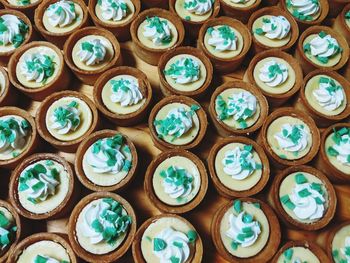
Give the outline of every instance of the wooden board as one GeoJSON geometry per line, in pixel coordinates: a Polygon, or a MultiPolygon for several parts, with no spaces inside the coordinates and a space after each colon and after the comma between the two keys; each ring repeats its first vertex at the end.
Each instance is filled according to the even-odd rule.
{"type": "MultiPolygon", "coordinates": [[[[131,203],[137,215],[137,223],[139,227],[148,217],[160,214],[159,210],[150,203],[143,189],[144,174],[150,161],[161,152],[153,144],[150,135],[146,119],[139,125],[132,127],[117,127],[109,122],[102,118],[102,114],[100,114],[102,121],[102,128],[112,128],[128,135],[130,139],[134,142],[141,160],[139,169],[134,180],[128,188],[126,192],[118,192],[131,203]]],[[[209,183],[208,191],[203,201],[197,208],[183,216],[187,219],[195,226],[203,241],[204,247],[204,256],[203,262],[213,262],[222,263],[227,262],[216,251],[211,239],[210,230],[210,226],[213,215],[221,205],[229,201],[229,200],[219,196],[210,180],[209,183]]],[[[281,246],[287,240],[312,240],[317,242],[321,247],[325,248],[325,237],[331,227],[336,225],[340,222],[350,219],[350,185],[335,185],[338,199],[338,205],[336,215],[331,224],[323,230],[313,232],[287,229],[282,226],[282,236],[283,240],[281,246]]],[[[149,65],[134,56],[132,50],[132,44],[130,42],[122,44],[122,52],[124,65],[135,67],[143,71],[148,77],[154,91],[154,98],[153,103],[159,101],[162,97],[159,86],[159,81],[157,67],[149,65]]],[[[52,232],[67,233],[67,226],[68,218],[41,222],[30,223],[30,230],[33,232],[45,231],[52,232]]],[[[212,125],[209,125],[207,133],[200,147],[192,151],[196,154],[205,162],[206,162],[210,149],[219,138],[212,125]]],[[[244,69],[240,69],[234,73],[223,76],[214,76],[214,81],[209,90],[207,97],[199,101],[203,107],[207,110],[208,104],[212,91],[218,86],[225,81],[236,79],[242,79],[244,73],[244,69]]],[[[26,109],[35,117],[37,108],[41,103],[28,100],[21,96],[19,107],[26,109]]],[[[0,198],[6,199],[8,194],[8,189],[7,184],[9,175],[9,171],[1,171],[0,198]]],[[[71,90],[76,90],[85,94],[92,99],[93,86],[81,85],[76,79],[71,86],[71,90]]],[[[131,248],[128,253],[117,262],[129,263],[133,261],[131,253],[131,248]]],[[[75,154],[59,152],[60,155],[66,158],[69,162],[74,163],[75,154]]],[[[257,197],[266,202],[267,191],[272,182],[269,182],[269,185],[257,197]]],[[[41,152],[55,152],[55,149],[46,144],[41,152]]],[[[89,194],[89,191],[83,190],[82,196],[89,194]]],[[[271,174],[270,179],[274,177],[276,171],[271,174]]]]}

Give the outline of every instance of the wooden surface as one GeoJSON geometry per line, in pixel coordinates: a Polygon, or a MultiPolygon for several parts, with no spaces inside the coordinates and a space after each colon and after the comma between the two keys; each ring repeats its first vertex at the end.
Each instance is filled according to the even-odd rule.
{"type": "MultiPolygon", "coordinates": [[[[117,127],[106,120],[100,115],[103,124],[101,128],[112,128],[128,135],[130,139],[134,142],[139,154],[140,164],[138,172],[135,176],[134,180],[125,192],[117,192],[130,202],[136,213],[138,219],[137,223],[139,227],[147,218],[161,213],[149,201],[143,189],[143,185],[144,175],[148,165],[152,159],[160,153],[160,150],[155,147],[152,143],[146,119],[140,124],[131,128],[117,127]]],[[[203,201],[197,208],[183,216],[187,219],[195,226],[203,241],[204,247],[204,251],[203,262],[215,262],[222,263],[226,262],[216,252],[210,236],[210,226],[213,215],[219,207],[229,200],[219,196],[210,179],[209,184],[208,191],[203,201]]],[[[336,215],[330,226],[321,231],[312,232],[286,229],[282,224],[282,245],[288,240],[311,240],[315,241],[324,248],[325,244],[324,240],[329,228],[345,220],[350,220],[350,185],[335,185],[338,201],[338,205],[336,215]]],[[[122,44],[122,52],[124,65],[132,66],[141,69],[148,77],[151,83],[154,93],[153,103],[157,102],[162,97],[159,86],[157,67],[148,65],[133,55],[131,43],[122,44]]],[[[29,227],[32,232],[44,231],[66,233],[68,219],[61,219],[35,223],[31,222],[29,227]]],[[[211,124],[210,124],[206,135],[200,147],[192,151],[196,154],[205,162],[208,156],[210,149],[219,138],[211,124]]],[[[225,81],[236,79],[242,79],[244,72],[243,68],[240,70],[227,76],[214,76],[214,81],[209,89],[208,96],[199,102],[207,110],[208,102],[213,89],[225,81]]],[[[22,95],[20,101],[19,107],[26,109],[35,117],[40,102],[31,102],[22,95]]],[[[7,183],[9,175],[9,171],[1,171],[0,198],[6,199],[8,192],[7,183]]],[[[71,90],[77,90],[92,98],[92,93],[93,87],[80,84],[76,79],[71,86],[71,90]]],[[[133,261],[131,253],[131,248],[128,253],[117,262],[129,263],[133,261]]],[[[74,154],[59,152],[60,155],[66,158],[69,162],[74,163],[74,154]]],[[[262,200],[266,200],[267,192],[271,183],[270,181],[264,191],[257,196],[262,200]]],[[[40,150],[42,152],[56,152],[53,148],[46,143],[40,150]]],[[[85,189],[83,189],[82,197],[90,192],[85,189]]],[[[274,177],[275,171],[272,171],[270,179],[274,177]]]]}

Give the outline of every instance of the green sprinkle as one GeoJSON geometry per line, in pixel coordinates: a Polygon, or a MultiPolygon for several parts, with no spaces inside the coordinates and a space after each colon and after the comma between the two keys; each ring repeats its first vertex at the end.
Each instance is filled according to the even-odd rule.
{"type": "Polygon", "coordinates": [[[197,232],[193,230],[189,230],[191,231],[188,231],[187,236],[188,238],[190,243],[192,243],[196,241],[197,237],[197,232]]]}
{"type": "Polygon", "coordinates": [[[242,211],[242,202],[238,199],[236,199],[233,204],[233,208],[235,212],[236,210],[236,213],[241,213],[242,211]]]}
{"type": "Polygon", "coordinates": [[[154,238],[153,241],[153,250],[157,252],[160,251],[164,250],[167,246],[166,242],[163,239],[159,238],[154,238]]]}

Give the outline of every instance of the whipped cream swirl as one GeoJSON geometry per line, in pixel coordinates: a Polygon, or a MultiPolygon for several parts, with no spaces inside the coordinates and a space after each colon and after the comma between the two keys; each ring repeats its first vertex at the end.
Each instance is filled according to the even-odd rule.
{"type": "Polygon", "coordinates": [[[89,66],[98,64],[102,62],[105,58],[107,51],[107,50],[103,42],[99,39],[95,39],[83,42],[82,42],[80,46],[80,50],[77,53],[78,58],[79,56],[80,61],[89,66]]]}
{"type": "Polygon", "coordinates": [[[168,24],[168,21],[164,19],[160,19],[159,17],[155,16],[153,17],[147,18],[147,22],[143,29],[144,29],[143,33],[144,37],[151,40],[152,41],[154,45],[159,46],[169,44],[172,40],[173,36],[172,35],[171,30],[168,24]]]}
{"type": "Polygon", "coordinates": [[[1,45],[5,46],[11,44],[16,48],[20,46],[23,42],[25,40],[25,36],[29,29],[28,25],[26,24],[20,19],[17,16],[9,14],[5,14],[0,17],[0,47],[1,45]]]}
{"type": "Polygon", "coordinates": [[[328,154],[332,156],[336,157],[337,161],[338,161],[343,165],[350,166],[350,129],[345,127],[337,131],[335,129],[332,139],[334,143],[334,144],[327,149],[328,154]]]}
{"type": "MultiPolygon", "coordinates": [[[[350,262],[350,236],[346,236],[344,243],[344,247],[340,249],[340,250],[342,254],[345,257],[346,261],[345,259],[344,263],[346,263],[350,262]]],[[[343,262],[343,261],[340,260],[339,262],[343,262]]],[[[339,261],[334,261],[337,262],[339,261]]],[[[333,254],[334,256],[334,253],[333,254]]]]}
{"type": "Polygon", "coordinates": [[[290,125],[292,124],[283,124],[281,128],[281,131],[275,134],[274,137],[277,140],[279,147],[285,151],[290,152],[297,153],[307,148],[308,142],[309,131],[305,129],[304,125],[296,124],[290,125]]]}
{"type": "Polygon", "coordinates": [[[132,106],[137,104],[144,98],[142,93],[141,93],[138,81],[134,79],[129,78],[127,79],[122,78],[118,80],[112,80],[110,81],[111,85],[112,93],[110,97],[111,101],[115,103],[119,103],[122,107],[132,106]]]}
{"type": "Polygon", "coordinates": [[[191,192],[193,187],[193,175],[188,172],[187,170],[180,167],[170,166],[169,168],[160,172],[160,175],[163,179],[162,184],[164,188],[165,193],[169,195],[170,197],[174,199],[187,197],[191,192]]]}
{"type": "Polygon", "coordinates": [[[268,86],[271,87],[275,87],[281,85],[286,82],[286,81],[288,77],[288,67],[283,63],[278,63],[278,62],[274,60],[270,60],[263,64],[263,65],[259,70],[259,79],[263,82],[268,86]]]}
{"type": "Polygon", "coordinates": [[[263,18],[263,23],[262,28],[258,28],[254,31],[259,35],[265,34],[263,35],[268,38],[273,40],[278,39],[278,40],[283,39],[288,36],[290,32],[291,26],[288,20],[283,16],[272,16],[268,18],[263,18]]]}
{"type": "Polygon", "coordinates": [[[232,51],[237,50],[238,46],[237,45],[238,39],[231,27],[227,26],[228,25],[224,25],[215,28],[211,27],[212,28],[208,28],[207,32],[209,33],[210,37],[208,40],[208,44],[211,46],[215,47],[215,50],[220,51],[232,51]]]}
{"type": "Polygon", "coordinates": [[[341,106],[343,102],[345,97],[344,94],[343,87],[339,85],[336,85],[335,81],[331,78],[321,77],[319,81],[319,85],[318,88],[314,90],[312,94],[314,96],[321,107],[328,111],[333,111],[337,109],[341,106]]]}
{"type": "Polygon", "coordinates": [[[213,2],[212,0],[185,0],[184,3],[184,8],[191,13],[193,13],[197,15],[203,15],[207,13],[212,10],[213,2]]]}
{"type": "Polygon", "coordinates": [[[47,10],[48,22],[54,27],[58,27],[62,28],[71,25],[73,21],[77,18],[77,14],[76,14],[74,2],[67,0],[62,0],[50,5],[49,6],[47,10]]]}
{"type": "Polygon", "coordinates": [[[44,255],[37,255],[31,263],[70,263],[66,261],[60,261],[54,258],[44,255]]]}
{"type": "Polygon", "coordinates": [[[23,63],[21,63],[20,68],[21,74],[24,75],[27,81],[34,81],[37,83],[41,83],[45,84],[45,83],[49,77],[50,77],[54,74],[55,68],[55,64],[53,58],[45,54],[37,53],[30,53],[25,56],[24,59],[23,63]]]}
{"type": "Polygon", "coordinates": [[[319,0],[286,0],[287,6],[289,8],[292,10],[292,15],[297,18],[301,20],[309,20],[307,21],[313,20],[313,16],[314,16],[318,13],[320,9],[320,5],[319,0]]]}
{"type": "Polygon", "coordinates": [[[183,84],[187,84],[192,83],[198,80],[200,75],[200,68],[199,63],[195,60],[191,58],[187,57],[183,57],[179,59],[175,62],[176,63],[171,64],[169,69],[164,70],[164,75],[169,76],[173,79],[174,79],[176,83],[183,84]]]}
{"type": "Polygon", "coordinates": [[[81,112],[78,108],[79,104],[75,101],[73,101],[68,104],[61,106],[57,107],[53,112],[54,113],[50,116],[50,120],[52,124],[51,127],[52,129],[57,130],[58,135],[59,134],[67,134],[72,131],[75,131],[78,127],[79,126],[81,121],[80,116],[81,112]]]}
{"type": "Polygon", "coordinates": [[[102,0],[97,3],[100,5],[101,11],[102,9],[101,15],[105,20],[120,21],[125,17],[126,17],[129,10],[128,6],[124,0],[102,0]]]}

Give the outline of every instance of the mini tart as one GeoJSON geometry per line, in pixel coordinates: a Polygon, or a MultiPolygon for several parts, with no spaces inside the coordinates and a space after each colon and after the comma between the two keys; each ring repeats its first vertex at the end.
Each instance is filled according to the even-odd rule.
{"type": "Polygon", "coordinates": [[[34,13],[36,9],[40,4],[43,1],[41,0],[28,0],[30,1],[24,0],[0,0],[0,3],[6,8],[4,9],[9,9],[15,11],[19,11],[29,18],[31,22],[34,18],[34,13]],[[29,2],[29,4],[25,5],[17,4],[19,2],[29,2]]]}
{"type": "Polygon", "coordinates": [[[22,46],[16,50],[14,54],[11,57],[8,66],[9,78],[14,87],[32,99],[41,101],[42,100],[54,92],[67,88],[70,83],[71,76],[65,64],[61,50],[59,49],[53,44],[49,42],[39,41],[35,41],[22,46]],[[28,81],[21,71],[22,66],[26,61],[25,56],[39,54],[52,57],[53,71],[50,76],[41,82],[32,81],[28,81]]]}
{"type": "Polygon", "coordinates": [[[57,260],[65,260],[71,263],[77,263],[78,261],[70,245],[66,240],[66,236],[62,234],[48,233],[37,233],[26,238],[19,243],[11,252],[8,259],[7,263],[23,263],[34,262],[34,260],[38,255],[47,257],[51,257],[57,260]]]}
{"type": "Polygon", "coordinates": [[[63,27],[55,27],[50,24],[47,13],[47,8],[51,5],[56,3],[61,0],[44,0],[38,7],[35,11],[35,15],[34,19],[35,23],[37,29],[44,38],[49,42],[53,43],[61,49],[63,49],[64,44],[69,36],[75,31],[82,28],[86,27],[88,24],[88,15],[89,17],[87,6],[83,0],[74,0],[70,1],[73,2],[75,7],[76,18],[70,25],[63,27]]]}
{"type": "MultiPolygon", "coordinates": [[[[26,34],[25,38],[20,46],[22,46],[32,41],[34,37],[32,24],[28,17],[23,13],[19,11],[10,9],[4,9],[0,10],[0,17],[7,14],[16,16],[17,17],[21,20],[28,26],[28,30],[26,34]]],[[[10,58],[16,50],[18,48],[15,48],[12,44],[12,47],[5,51],[1,50],[4,46],[0,46],[0,65],[6,67],[8,63],[10,58]]],[[[1,1],[5,2],[8,0],[2,0],[1,1]]]]}
{"type": "Polygon", "coordinates": [[[158,65],[158,72],[160,80],[160,85],[162,92],[164,96],[175,95],[183,95],[195,98],[197,98],[204,95],[211,83],[213,74],[213,67],[210,61],[201,50],[191,47],[179,47],[168,51],[161,56],[160,61],[158,65]],[[178,83],[177,84],[176,80],[166,73],[170,68],[173,65],[178,61],[185,58],[189,58],[198,63],[199,68],[198,79],[192,82],[184,84],[178,83]]]}
{"type": "Polygon", "coordinates": [[[169,10],[173,13],[180,17],[183,23],[186,30],[186,32],[191,38],[196,39],[198,38],[198,34],[201,26],[203,25],[206,20],[217,17],[219,15],[220,7],[220,1],[218,0],[213,0],[212,6],[211,10],[204,14],[198,14],[192,13],[187,10],[184,8],[185,0],[170,0],[169,3],[169,10]]]}
{"type": "Polygon", "coordinates": [[[204,23],[200,30],[197,45],[205,54],[211,61],[214,67],[214,69],[221,73],[227,73],[232,72],[240,66],[248,52],[250,48],[252,40],[251,34],[246,26],[238,20],[228,17],[219,17],[211,19],[204,23]],[[236,35],[237,39],[237,49],[232,51],[228,51],[231,53],[226,53],[227,51],[222,55],[218,56],[219,51],[215,51],[215,48],[209,45],[208,42],[209,36],[208,29],[218,27],[224,25],[229,26],[233,31],[236,35]],[[234,54],[232,56],[226,54],[234,54]]]}
{"type": "Polygon", "coordinates": [[[149,64],[154,65],[158,65],[160,58],[165,52],[174,48],[182,45],[184,38],[185,34],[185,30],[181,20],[179,17],[169,11],[157,8],[152,8],[141,12],[139,16],[135,18],[131,25],[130,31],[133,44],[133,50],[138,57],[149,64]],[[172,40],[165,46],[157,46],[150,40],[143,36],[143,27],[147,23],[146,19],[154,17],[159,17],[161,21],[167,21],[168,23],[172,38],[172,40]]]}
{"type": "Polygon", "coordinates": [[[68,230],[69,240],[75,253],[81,258],[88,262],[114,262],[124,255],[129,248],[135,235],[137,222],[135,213],[131,205],[122,197],[116,194],[108,192],[95,192],[83,198],[75,207],[69,219],[68,227],[69,231],[68,230]],[[121,204],[124,212],[131,218],[131,223],[129,226],[127,231],[123,237],[118,237],[123,239],[119,241],[115,248],[109,248],[107,253],[103,253],[103,250],[106,250],[107,243],[92,245],[86,237],[82,236],[82,233],[77,228],[77,224],[81,224],[81,214],[87,206],[104,198],[111,199],[121,204]],[[88,251],[87,249],[97,251],[101,250],[100,254],[88,251]]]}
{"type": "Polygon", "coordinates": [[[18,95],[16,91],[10,83],[7,71],[6,72],[5,68],[0,66],[0,106],[3,106],[14,105],[16,102],[18,95]]]}
{"type": "Polygon", "coordinates": [[[75,161],[75,171],[80,182],[87,188],[93,191],[109,191],[113,192],[125,188],[130,182],[132,180],[138,165],[138,157],[136,149],[132,141],[125,135],[112,130],[102,130],[93,133],[87,137],[84,141],[82,141],[77,150],[75,161]],[[89,165],[87,158],[88,152],[92,151],[94,143],[101,139],[110,138],[117,135],[121,135],[123,140],[121,152],[127,160],[131,162],[131,167],[126,171],[122,170],[115,174],[112,172],[98,173],[92,170],[94,169],[89,165]],[[128,149],[125,148],[126,145],[128,149]]]}
{"type": "Polygon", "coordinates": [[[252,32],[252,47],[255,54],[257,54],[265,50],[278,49],[284,51],[288,51],[296,42],[299,36],[299,32],[298,25],[290,13],[283,10],[279,7],[275,6],[271,6],[260,9],[254,12],[249,19],[248,25],[248,29],[252,32]],[[264,34],[260,35],[255,31],[263,26],[263,19],[269,18],[272,16],[282,16],[289,22],[290,26],[290,30],[287,36],[281,39],[273,39],[267,38],[264,34]]]}
{"type": "Polygon", "coordinates": [[[215,214],[211,223],[211,235],[215,246],[219,254],[226,260],[233,263],[244,262],[266,262],[273,257],[280,243],[281,237],[280,225],[274,211],[265,203],[258,199],[250,198],[241,198],[228,202],[219,208],[215,214]],[[236,216],[242,212],[249,213],[254,221],[258,221],[261,231],[255,243],[245,248],[238,245],[233,246],[233,239],[227,236],[226,232],[230,227],[230,214],[236,216]]]}
{"type": "Polygon", "coordinates": [[[54,93],[45,99],[38,108],[36,122],[40,136],[46,141],[58,149],[67,152],[75,152],[80,142],[95,130],[98,124],[98,112],[93,102],[88,97],[81,93],[74,91],[62,91],[54,93]],[[55,130],[46,124],[50,122],[49,118],[56,108],[63,106],[73,101],[78,102],[78,110],[80,104],[82,108],[80,113],[81,121],[75,132],[68,132],[67,136],[58,134],[55,130]],[[69,138],[71,134],[75,135],[73,139],[69,138]]]}
{"type": "MultiPolygon", "coordinates": [[[[272,112],[266,119],[258,136],[257,140],[263,147],[273,165],[277,167],[281,167],[305,164],[311,161],[317,153],[320,145],[320,133],[312,118],[306,114],[300,111],[290,107],[282,107],[272,112]],[[282,129],[282,124],[300,125],[304,125],[306,131],[308,131],[307,138],[307,144],[302,151],[296,151],[299,156],[294,155],[292,151],[288,152],[284,149],[280,149],[278,145],[277,139],[274,138],[274,134],[280,133],[282,129]],[[269,126],[273,125],[272,128],[269,126]]],[[[300,139],[296,144],[301,144],[300,139]]]]}
{"type": "Polygon", "coordinates": [[[99,76],[107,70],[113,67],[120,65],[122,62],[122,57],[119,43],[117,39],[114,34],[110,32],[105,29],[96,27],[86,27],[78,30],[71,34],[64,44],[63,51],[65,55],[64,58],[68,66],[73,72],[79,80],[86,84],[90,85],[94,85],[99,76]],[[85,41],[95,40],[93,39],[98,39],[106,44],[106,55],[103,61],[96,65],[87,66],[82,62],[79,59],[76,53],[80,50],[79,46],[85,41]]]}
{"type": "Polygon", "coordinates": [[[208,123],[206,114],[203,108],[194,100],[188,97],[184,96],[179,96],[173,95],[164,98],[154,106],[150,114],[148,122],[149,128],[151,133],[151,137],[154,144],[158,149],[164,150],[172,148],[188,150],[198,146],[204,137],[207,129],[208,123]],[[157,132],[155,124],[154,125],[155,120],[161,120],[165,119],[169,111],[175,108],[184,108],[187,112],[188,111],[194,112],[192,116],[192,127],[186,132],[182,138],[180,137],[174,140],[171,139],[171,136],[167,135],[164,139],[160,138],[157,132]]]}
{"type": "MultiPolygon", "coordinates": [[[[350,18],[346,18],[346,14],[350,11],[350,4],[347,4],[338,15],[334,21],[333,25],[332,23],[332,28],[341,34],[347,41],[350,46],[350,18]]],[[[334,5],[334,3],[331,4],[334,5]]],[[[337,1],[332,1],[335,2],[337,1]]]]}
{"type": "Polygon", "coordinates": [[[136,68],[121,66],[109,70],[102,74],[97,80],[94,85],[93,94],[94,101],[99,111],[107,118],[120,126],[130,126],[140,122],[145,118],[149,111],[150,104],[152,100],[153,93],[151,85],[146,75],[141,71],[136,68]],[[111,95],[113,94],[111,80],[120,80],[124,78],[131,79],[137,82],[143,98],[137,103],[132,105],[122,106],[120,102],[112,102],[111,95]]]}
{"type": "Polygon", "coordinates": [[[344,66],[348,60],[349,54],[349,47],[346,40],[342,35],[335,31],[331,28],[324,26],[314,26],[307,29],[300,35],[297,46],[295,50],[295,57],[299,62],[303,70],[304,74],[306,74],[315,69],[321,69],[334,70],[334,71],[338,70],[344,66]],[[305,53],[304,46],[309,43],[312,39],[322,32],[336,39],[339,45],[342,50],[335,55],[330,58],[331,63],[330,65],[329,61],[325,64],[323,64],[316,59],[310,52],[305,53]]]}
{"type": "Polygon", "coordinates": [[[271,107],[276,107],[281,105],[289,99],[297,92],[298,92],[302,84],[303,78],[303,74],[302,70],[298,61],[290,55],[286,53],[279,50],[266,50],[254,56],[249,64],[244,76],[244,80],[254,85],[259,88],[261,92],[265,95],[271,107]],[[265,63],[271,62],[269,61],[274,61],[287,67],[288,71],[288,76],[286,80],[282,83],[276,86],[270,86],[264,82],[259,78],[260,70],[264,67],[265,63]]]}
{"type": "Polygon", "coordinates": [[[229,0],[220,0],[221,8],[224,15],[228,17],[233,17],[239,20],[243,23],[247,23],[250,17],[259,7],[261,3],[261,0],[245,0],[246,3],[239,3],[237,0],[238,3],[234,3],[233,1],[229,0]]]}
{"type": "Polygon", "coordinates": [[[29,155],[36,151],[39,143],[39,139],[37,133],[37,127],[35,122],[32,116],[27,112],[19,108],[15,107],[5,106],[7,107],[0,107],[0,120],[4,117],[9,116],[20,117],[28,122],[30,127],[28,136],[27,141],[23,149],[20,149],[19,154],[14,157],[8,158],[9,157],[1,158],[0,163],[0,167],[11,169],[14,169],[18,165],[29,155]]]}
{"type": "Polygon", "coordinates": [[[319,246],[312,242],[307,241],[303,241],[290,241],[283,245],[274,257],[270,263],[275,263],[294,262],[293,260],[299,259],[301,262],[324,263],[331,263],[330,259],[326,254],[319,246]]]}
{"type": "MultiPolygon", "coordinates": [[[[190,250],[190,254],[185,262],[188,263],[194,263],[202,261],[203,253],[203,246],[201,238],[197,232],[192,224],[184,218],[174,214],[161,214],[156,216],[155,216],[148,219],[141,225],[136,234],[134,240],[132,244],[132,252],[135,263],[148,263],[159,262],[159,258],[153,253],[158,252],[153,250],[156,243],[154,243],[156,239],[154,237],[160,234],[162,230],[171,228],[175,231],[186,235],[189,240],[188,245],[190,250]]],[[[184,240],[181,236],[180,240],[184,240]]],[[[176,251],[177,251],[178,247],[175,247],[176,251]]],[[[180,252],[183,253],[182,249],[180,252]]]]}
{"type": "Polygon", "coordinates": [[[17,212],[10,203],[6,202],[7,201],[0,200],[0,213],[6,217],[9,222],[6,228],[5,229],[10,232],[9,233],[8,237],[10,242],[4,249],[0,249],[0,260],[1,262],[5,262],[9,255],[11,250],[15,247],[22,235],[22,220],[17,212]]]}
{"type": "MultiPolygon", "coordinates": [[[[206,193],[208,186],[208,178],[205,166],[201,160],[195,155],[185,150],[177,149],[176,149],[163,152],[154,159],[147,168],[144,184],[144,188],[151,202],[161,211],[167,213],[173,213],[178,214],[190,211],[197,207],[203,199],[206,193]],[[192,181],[190,183],[191,191],[187,194],[186,192],[188,188],[188,183],[177,186],[173,190],[173,194],[177,191],[183,189],[184,193],[177,198],[170,196],[171,192],[167,193],[165,190],[165,178],[166,176],[170,180],[175,178],[167,172],[170,167],[177,169],[185,170],[186,173],[191,175],[192,181]],[[163,173],[165,177],[161,177],[163,173]]],[[[175,186],[174,180],[173,183],[168,185],[170,188],[175,186]]],[[[177,171],[173,169],[169,171],[177,173],[177,171]]]]}
{"type": "Polygon", "coordinates": [[[318,230],[328,225],[334,216],[337,204],[337,198],[333,186],[326,176],[320,171],[312,167],[303,165],[298,165],[289,167],[276,175],[272,184],[269,195],[271,202],[281,220],[289,227],[297,229],[308,230],[318,230]],[[301,200],[304,198],[310,198],[315,199],[320,196],[324,199],[322,203],[324,210],[321,217],[311,219],[311,216],[316,216],[315,213],[319,213],[318,208],[309,216],[302,219],[298,217],[295,211],[298,209],[299,214],[303,208],[306,211],[311,211],[311,207],[307,208],[307,204],[311,204],[312,200],[301,200]],[[291,199],[290,195],[299,190],[298,195],[296,202],[301,202],[299,209],[291,199]],[[310,187],[301,187],[306,183],[312,184],[310,187]],[[315,195],[309,191],[317,191],[317,193],[323,193],[315,195]],[[302,196],[301,192],[307,192],[308,196],[302,196]],[[320,189],[316,188],[316,183],[320,189]],[[315,183],[315,189],[313,186],[315,183]]]}
{"type": "MultiPolygon", "coordinates": [[[[321,141],[321,145],[315,164],[318,169],[325,172],[329,178],[333,182],[349,182],[350,178],[350,168],[346,164],[342,164],[337,158],[337,155],[332,153],[329,149],[329,147],[333,147],[336,144],[332,137],[335,135],[335,131],[338,132],[345,129],[350,129],[350,123],[343,123],[338,123],[333,125],[329,127],[324,131],[322,133],[321,141]]],[[[345,134],[340,133],[340,136],[345,134]]]]}
{"type": "Polygon", "coordinates": [[[346,263],[346,250],[349,246],[350,228],[350,222],[348,221],[347,221],[340,224],[335,225],[330,231],[326,239],[326,247],[325,249],[328,256],[328,257],[332,259],[332,262],[343,262],[344,259],[346,263]]]}
{"type": "MultiPolygon", "coordinates": [[[[220,140],[211,148],[208,159],[208,163],[210,175],[215,187],[220,195],[228,198],[239,197],[246,197],[254,195],[263,190],[269,180],[270,172],[270,167],[268,159],[262,147],[252,140],[245,137],[240,137],[236,136],[236,137],[225,138],[220,140]],[[224,160],[226,159],[228,164],[234,163],[236,157],[227,158],[227,153],[234,153],[234,150],[238,147],[241,151],[241,155],[237,158],[250,158],[255,161],[256,168],[249,167],[253,170],[244,178],[234,178],[235,175],[237,176],[241,175],[245,170],[241,167],[233,167],[232,169],[241,168],[240,172],[232,175],[225,172],[225,167],[224,160]],[[250,153],[248,157],[242,154],[246,149],[250,153]]],[[[250,165],[252,163],[245,163],[250,165]]]]}
{"type": "Polygon", "coordinates": [[[73,208],[79,192],[74,181],[74,175],[73,170],[69,163],[63,158],[55,154],[45,153],[38,153],[40,154],[35,154],[23,160],[16,168],[13,172],[10,181],[9,190],[11,202],[19,214],[26,218],[34,220],[40,220],[58,218],[64,216],[73,208]],[[46,200],[33,203],[34,202],[29,201],[29,193],[20,190],[22,177],[26,171],[38,164],[44,165],[46,169],[50,165],[46,165],[47,160],[52,161],[54,168],[59,169],[58,177],[59,185],[56,187],[54,195],[48,195],[46,200]]]}
{"type": "Polygon", "coordinates": [[[331,124],[342,120],[346,118],[350,115],[350,107],[349,103],[350,99],[350,83],[344,78],[339,74],[335,72],[326,70],[316,70],[309,73],[304,79],[303,84],[300,91],[298,100],[296,100],[294,104],[296,108],[305,112],[314,119],[317,126],[322,127],[327,127],[331,124]],[[337,109],[333,111],[329,111],[322,107],[318,102],[313,94],[313,93],[318,87],[321,76],[335,81],[335,84],[342,87],[342,93],[344,97],[342,102],[337,109]]]}
{"type": "MultiPolygon", "coordinates": [[[[248,83],[238,80],[234,81],[226,82],[217,88],[215,90],[211,98],[209,108],[209,114],[216,129],[221,136],[225,137],[235,135],[250,135],[260,129],[268,114],[269,108],[267,101],[263,94],[254,86],[248,83]],[[249,93],[256,98],[256,108],[254,113],[240,122],[234,119],[237,114],[229,115],[224,112],[230,110],[227,106],[229,97],[233,95],[241,94],[242,92],[249,93]],[[226,103],[224,108],[219,110],[219,101],[222,103],[226,103]],[[228,116],[226,117],[220,117],[222,116],[228,116]]],[[[250,111],[252,109],[246,108],[250,111]]]]}
{"type": "Polygon", "coordinates": [[[107,20],[103,19],[102,15],[102,11],[98,3],[98,0],[90,0],[88,6],[89,12],[94,24],[98,27],[103,28],[113,33],[117,37],[118,41],[124,42],[130,40],[131,37],[130,32],[130,27],[133,20],[137,17],[139,13],[141,8],[141,4],[140,0],[126,0],[125,2],[128,7],[127,15],[119,21],[107,20]]]}

